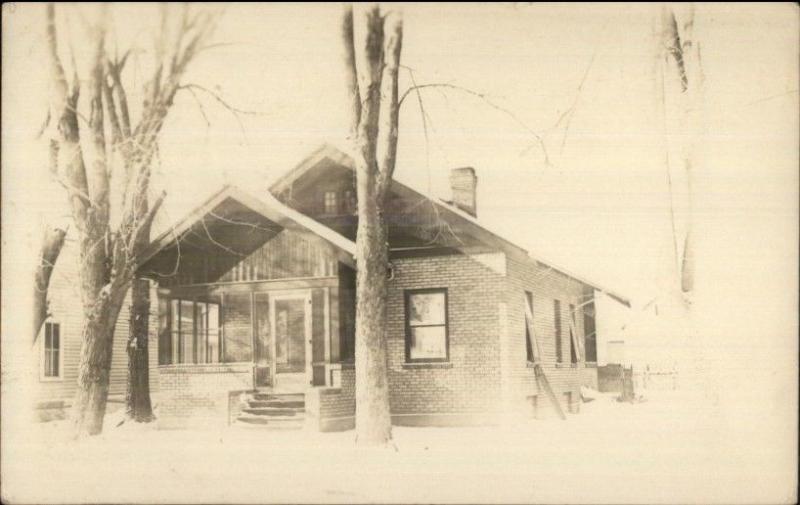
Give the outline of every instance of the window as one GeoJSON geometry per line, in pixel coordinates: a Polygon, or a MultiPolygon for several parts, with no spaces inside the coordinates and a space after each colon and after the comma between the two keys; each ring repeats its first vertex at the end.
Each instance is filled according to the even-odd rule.
{"type": "Polygon", "coordinates": [[[571,363],[575,365],[578,361],[577,354],[577,350],[575,347],[576,342],[578,337],[575,317],[575,312],[576,310],[575,305],[571,304],[569,306],[571,322],[570,329],[570,345],[571,363]]]}
{"type": "Polygon", "coordinates": [[[406,291],[405,298],[406,322],[406,362],[430,362],[445,361],[449,360],[448,337],[447,304],[447,289],[426,289],[420,290],[406,291]]]}
{"type": "Polygon", "coordinates": [[[325,191],[324,194],[324,214],[334,215],[338,213],[337,197],[337,193],[334,191],[325,191]]]}
{"type": "Polygon", "coordinates": [[[528,311],[531,317],[531,321],[528,321],[528,316],[526,315],[525,335],[526,355],[528,362],[534,362],[534,357],[533,352],[532,341],[533,335],[530,334],[530,326],[532,326],[533,322],[532,318],[533,314],[533,294],[527,290],[525,293],[525,299],[528,306],[528,311]]]}
{"type": "Polygon", "coordinates": [[[343,202],[345,207],[345,211],[350,214],[355,214],[357,211],[357,201],[354,190],[345,190],[343,198],[343,202]]]}
{"type": "Polygon", "coordinates": [[[556,358],[556,362],[559,363],[563,362],[562,353],[562,347],[561,314],[561,306],[559,300],[554,300],[554,318],[555,336],[556,358]]]}
{"type": "Polygon", "coordinates": [[[44,378],[61,378],[61,364],[60,353],[61,349],[60,330],[60,324],[52,322],[45,322],[45,331],[43,343],[43,367],[42,374],[44,378]]]}
{"type": "Polygon", "coordinates": [[[596,363],[597,359],[596,333],[594,311],[594,305],[591,303],[584,307],[583,313],[585,348],[585,360],[588,362],[596,363]]]}
{"type": "Polygon", "coordinates": [[[170,301],[171,323],[171,364],[202,363],[219,363],[220,347],[220,333],[219,328],[220,316],[219,303],[174,299],[170,301]]]}

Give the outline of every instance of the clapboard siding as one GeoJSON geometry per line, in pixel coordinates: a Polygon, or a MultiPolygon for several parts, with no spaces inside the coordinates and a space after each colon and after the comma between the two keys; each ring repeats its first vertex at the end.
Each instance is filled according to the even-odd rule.
{"type": "MultiPolygon", "coordinates": [[[[37,338],[37,361],[34,365],[39,371],[39,385],[36,401],[55,400],[70,400],[76,392],[83,320],[81,297],[79,285],[77,245],[73,236],[68,236],[61,254],[54,269],[48,294],[51,318],[47,320],[60,324],[62,375],[58,380],[45,379],[41,378],[43,337],[37,338]]],[[[113,395],[124,394],[126,389],[127,361],[126,347],[130,312],[130,291],[122,306],[116,326],[113,346],[109,393],[113,395]]],[[[157,321],[156,290],[151,286],[151,306],[149,342],[151,391],[158,391],[157,365],[157,340],[155,336],[157,321]]]]}

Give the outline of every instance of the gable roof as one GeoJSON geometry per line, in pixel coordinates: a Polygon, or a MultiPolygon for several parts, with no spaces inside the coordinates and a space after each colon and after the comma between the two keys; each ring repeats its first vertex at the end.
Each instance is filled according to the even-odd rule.
{"type": "MultiPolygon", "coordinates": [[[[509,254],[513,257],[522,258],[536,262],[560,273],[596,290],[603,292],[623,305],[630,306],[630,301],[624,296],[585,278],[569,271],[553,262],[531,254],[528,250],[488,228],[475,217],[441,199],[432,196],[393,179],[391,190],[399,196],[411,199],[426,199],[434,203],[439,211],[446,217],[456,221],[463,228],[481,240],[509,254]]],[[[355,170],[354,161],[349,155],[329,144],[323,144],[300,162],[299,164],[272,183],[269,189],[272,194],[276,195],[291,187],[294,182],[325,161],[350,169],[355,170]]]]}
{"type": "MultiPolygon", "coordinates": [[[[223,209],[235,204],[237,209],[244,209],[259,218],[268,225],[262,228],[266,234],[263,241],[267,240],[285,228],[303,229],[316,235],[333,246],[338,252],[338,260],[354,267],[355,243],[330,228],[299,212],[285,205],[269,193],[256,197],[235,186],[226,185],[193,210],[174,226],[152,241],[145,252],[138,261],[137,270],[141,269],[161,252],[176,245],[180,248],[180,243],[201,223],[205,233],[199,239],[224,249],[229,245],[213,237],[206,223],[206,219],[226,220],[223,209]]],[[[193,240],[199,240],[194,235],[193,240]]]]}

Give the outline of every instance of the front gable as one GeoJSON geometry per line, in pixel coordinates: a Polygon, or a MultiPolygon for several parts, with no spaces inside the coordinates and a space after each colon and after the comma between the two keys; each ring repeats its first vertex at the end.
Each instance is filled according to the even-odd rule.
{"type": "MultiPolygon", "coordinates": [[[[409,254],[413,251],[432,249],[437,251],[486,252],[500,251],[524,257],[527,253],[521,248],[490,232],[478,224],[473,217],[448,204],[423,194],[393,179],[386,204],[386,218],[389,228],[389,244],[394,254],[409,254]]],[[[358,222],[354,165],[350,157],[330,146],[323,146],[271,186],[270,190],[281,202],[312,218],[354,241],[358,222]]]]}

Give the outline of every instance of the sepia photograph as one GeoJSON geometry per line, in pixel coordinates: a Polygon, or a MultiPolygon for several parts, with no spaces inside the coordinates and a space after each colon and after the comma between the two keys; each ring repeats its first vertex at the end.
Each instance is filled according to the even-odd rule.
{"type": "Polygon", "coordinates": [[[798,501],[798,269],[800,237],[800,9],[796,3],[176,3],[4,2],[2,8],[1,281],[0,501],[10,504],[279,504],[283,503],[792,504],[798,501]]]}

